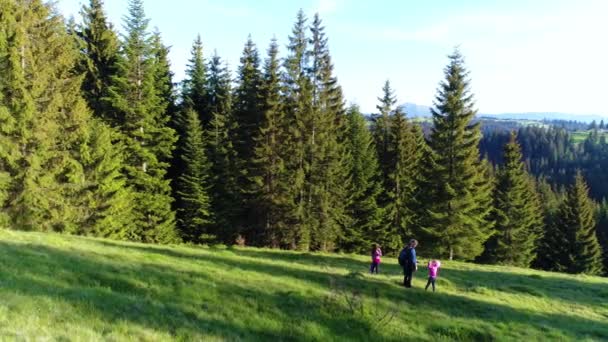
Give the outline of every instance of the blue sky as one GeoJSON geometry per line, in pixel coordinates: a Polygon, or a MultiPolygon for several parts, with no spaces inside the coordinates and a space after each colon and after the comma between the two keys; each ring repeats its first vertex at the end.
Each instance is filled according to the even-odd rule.
{"type": "MultiPolygon", "coordinates": [[[[336,73],[348,101],[359,104],[365,112],[374,111],[384,79],[390,80],[400,101],[431,105],[449,53],[457,44],[465,57],[472,79],[472,87],[479,111],[485,113],[549,111],[608,115],[608,54],[608,0],[513,0],[509,1],[391,0],[311,0],[305,1],[273,0],[146,0],[145,4],[146,14],[151,20],[151,26],[159,29],[166,44],[171,46],[171,63],[178,81],[183,75],[193,40],[200,32],[207,57],[215,51],[230,63],[231,69],[235,70],[246,38],[250,33],[264,58],[270,38],[277,37],[282,48],[281,53],[285,57],[285,46],[298,9],[302,7],[310,19],[315,12],[320,13],[325,25],[336,73]]],[[[127,0],[105,0],[106,12],[114,26],[122,29],[123,16],[127,13],[127,0]]],[[[57,8],[67,16],[75,15],[77,20],[83,0],[57,0],[57,8]]]]}

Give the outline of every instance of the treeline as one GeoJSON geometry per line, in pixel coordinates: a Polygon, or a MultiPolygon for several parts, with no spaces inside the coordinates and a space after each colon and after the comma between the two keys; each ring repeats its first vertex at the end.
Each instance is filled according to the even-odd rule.
{"type": "Polygon", "coordinates": [[[427,255],[595,274],[602,272],[601,250],[595,228],[596,219],[583,177],[579,173],[561,201],[545,182],[534,182],[523,162],[519,145],[513,135],[504,147],[503,162],[496,170],[480,153],[481,130],[475,112],[464,62],[458,50],[451,54],[435,98],[433,125],[427,135],[401,111],[388,81],[383,88],[371,130],[356,105],[347,108],[336,78],[324,28],[318,14],[310,20],[300,10],[289,37],[286,56],[280,57],[278,43],[271,40],[264,60],[250,37],[245,43],[235,80],[219,55],[206,56],[200,36],[194,42],[184,81],[175,88],[168,59],[168,49],[158,32],[150,32],[141,0],[130,0],[124,35],[119,36],[107,20],[101,0],[92,0],[83,8],[81,24],[67,23],[40,0],[25,1],[11,0],[0,3],[0,184],[2,226],[17,229],[62,232],[159,243],[212,243],[241,244],[303,250],[367,252],[373,242],[380,243],[387,252],[396,252],[410,237],[418,237],[427,255]],[[550,201],[559,202],[558,207],[546,206],[550,201]]]}

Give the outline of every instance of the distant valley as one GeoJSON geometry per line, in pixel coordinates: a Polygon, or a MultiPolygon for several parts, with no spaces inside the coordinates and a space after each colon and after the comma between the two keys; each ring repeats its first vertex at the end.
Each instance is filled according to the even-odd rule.
{"type": "MultiPolygon", "coordinates": [[[[565,120],[569,121],[571,120],[585,122],[590,122],[594,120],[599,121],[608,119],[608,114],[602,115],[597,114],[585,115],[571,113],[549,112],[525,112],[521,113],[502,113],[496,114],[478,113],[478,116],[488,117],[498,119],[530,120],[536,120],[540,121],[545,119],[550,120],[565,120]]],[[[431,117],[430,107],[428,106],[411,103],[405,103],[400,106],[405,110],[407,116],[412,117],[431,117]]]]}

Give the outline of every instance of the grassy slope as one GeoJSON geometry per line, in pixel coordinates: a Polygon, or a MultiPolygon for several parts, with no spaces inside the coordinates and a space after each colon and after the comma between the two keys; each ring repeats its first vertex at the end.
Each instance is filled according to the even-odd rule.
{"type": "Polygon", "coordinates": [[[82,340],[277,340],[428,340],[529,340],[566,339],[608,340],[608,278],[563,275],[512,268],[483,266],[454,262],[445,262],[438,281],[438,293],[424,292],[424,269],[418,273],[412,290],[398,286],[401,279],[393,258],[386,258],[379,276],[366,275],[367,257],[338,255],[307,254],[261,249],[240,249],[165,247],[47,234],[0,231],[0,340],[43,338],[82,340]],[[395,313],[393,320],[381,319],[386,313],[395,313]]]}

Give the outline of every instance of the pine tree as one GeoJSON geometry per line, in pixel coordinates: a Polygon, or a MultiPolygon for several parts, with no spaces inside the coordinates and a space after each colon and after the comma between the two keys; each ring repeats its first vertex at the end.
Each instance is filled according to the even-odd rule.
{"type": "Polygon", "coordinates": [[[309,42],[310,63],[307,70],[308,76],[312,85],[312,98],[311,115],[305,120],[308,138],[307,145],[307,198],[306,219],[313,224],[311,231],[312,235],[312,247],[321,250],[330,250],[334,248],[338,236],[347,219],[346,212],[347,201],[348,169],[345,156],[344,143],[346,124],[342,91],[333,72],[333,68],[326,37],[319,15],[315,14],[311,27],[311,36],[309,42]]]}
{"type": "MultiPolygon", "coordinates": [[[[389,148],[391,129],[391,117],[395,110],[396,98],[388,80],[386,80],[382,89],[383,95],[378,98],[379,104],[376,108],[379,110],[379,115],[375,116],[374,119],[372,128],[379,161],[382,173],[383,184],[388,184],[389,176],[391,167],[390,164],[389,148]]],[[[383,203],[385,205],[389,198],[385,196],[383,203]]]]}
{"type": "Polygon", "coordinates": [[[95,116],[109,123],[115,123],[116,117],[111,105],[108,91],[112,83],[112,78],[118,73],[119,47],[119,41],[104,12],[102,0],[90,0],[88,6],[83,6],[82,12],[83,22],[76,34],[80,39],[79,44],[81,52],[81,56],[77,66],[77,71],[85,76],[82,85],[83,95],[95,116]]]}
{"type": "Polygon", "coordinates": [[[543,229],[543,221],[541,204],[533,182],[526,171],[522,161],[521,149],[516,140],[516,136],[513,131],[510,141],[505,145],[503,157],[504,165],[498,170],[496,187],[494,191],[494,214],[496,233],[486,244],[486,250],[483,256],[486,261],[493,263],[502,263],[515,266],[528,267],[536,256],[536,251],[543,229]]]}
{"type": "Polygon", "coordinates": [[[2,207],[2,224],[21,229],[91,234],[126,239],[132,226],[129,211],[128,189],[122,186],[122,176],[116,172],[120,162],[116,146],[112,145],[109,130],[91,119],[91,115],[81,94],[81,78],[74,74],[78,51],[63,22],[41,0],[25,3],[5,3],[0,20],[0,67],[3,77],[0,81],[0,124],[3,130],[0,170],[3,200],[2,207]]]}
{"type": "Polygon", "coordinates": [[[236,220],[239,209],[235,206],[239,193],[236,181],[238,173],[236,165],[236,154],[230,138],[234,129],[234,121],[231,116],[232,96],[230,73],[222,63],[221,59],[216,53],[211,59],[208,66],[208,76],[206,86],[207,106],[206,112],[210,114],[211,118],[207,132],[208,138],[208,158],[211,164],[210,194],[213,212],[215,216],[215,225],[212,232],[218,239],[227,243],[232,243],[238,234],[233,225],[236,220]]]}
{"type": "Polygon", "coordinates": [[[174,130],[168,127],[169,117],[167,113],[171,91],[168,87],[171,82],[167,72],[169,64],[162,57],[167,55],[157,37],[152,40],[147,29],[148,24],[141,0],[130,0],[129,5],[129,14],[125,24],[126,34],[119,66],[120,73],[112,80],[114,85],[110,90],[113,105],[119,114],[117,126],[124,135],[126,150],[125,170],[128,177],[128,185],[133,187],[135,193],[136,211],[136,222],[141,240],[148,242],[167,243],[177,241],[178,235],[175,229],[175,214],[170,206],[172,202],[170,180],[166,178],[168,163],[176,139],[174,130]]]}
{"type": "MultiPolygon", "coordinates": [[[[584,179],[580,172],[577,172],[574,184],[569,187],[566,199],[560,209],[556,226],[556,230],[563,239],[555,243],[563,243],[563,253],[553,260],[557,265],[556,269],[572,273],[601,274],[603,269],[602,262],[602,251],[597,238],[594,208],[594,204],[588,196],[588,189],[584,179]]],[[[555,245],[553,247],[559,247],[555,245]]]]}
{"type": "Polygon", "coordinates": [[[553,267],[556,263],[554,261],[558,255],[565,254],[560,251],[562,246],[566,246],[561,238],[559,231],[556,231],[557,214],[562,201],[563,194],[557,193],[551,186],[545,178],[542,178],[537,181],[537,189],[542,205],[543,225],[544,229],[539,240],[537,251],[537,256],[533,263],[533,267],[548,270],[557,270],[553,267]]]}
{"type": "Polygon", "coordinates": [[[263,80],[261,88],[262,100],[262,107],[264,118],[256,138],[255,156],[253,162],[252,175],[251,179],[254,186],[254,192],[255,205],[253,209],[258,216],[256,233],[264,244],[276,247],[286,246],[288,233],[292,219],[289,215],[292,213],[289,209],[290,202],[289,198],[290,194],[289,189],[291,185],[286,179],[285,158],[283,146],[289,144],[284,110],[281,95],[281,74],[279,69],[278,48],[277,41],[273,39],[268,50],[268,57],[265,62],[263,80]]]}
{"type": "Polygon", "coordinates": [[[211,222],[210,201],[208,193],[208,186],[209,164],[206,155],[203,129],[197,113],[189,108],[185,113],[184,118],[185,122],[183,126],[185,130],[181,144],[183,145],[181,157],[185,168],[177,180],[177,223],[183,239],[190,242],[201,243],[212,241],[216,238],[208,232],[211,222]]]}
{"type": "Polygon", "coordinates": [[[414,227],[418,210],[417,205],[417,200],[422,154],[425,147],[420,145],[424,139],[419,128],[409,122],[399,107],[389,119],[389,134],[387,147],[388,177],[385,190],[388,200],[384,207],[384,226],[382,231],[383,239],[382,243],[386,250],[396,251],[401,247],[408,237],[414,235],[414,227]]]}
{"type": "Polygon", "coordinates": [[[255,229],[250,223],[254,214],[251,210],[253,185],[250,180],[253,173],[253,165],[255,138],[258,134],[263,115],[261,105],[262,97],[261,93],[262,79],[259,56],[257,49],[250,36],[245,44],[241,58],[233,97],[232,118],[234,120],[233,131],[231,135],[232,142],[236,155],[236,164],[239,171],[236,179],[238,188],[240,193],[234,205],[239,209],[236,219],[233,223],[240,234],[251,240],[257,236],[255,229]]]}
{"type": "Polygon", "coordinates": [[[492,233],[492,224],[489,219],[489,214],[492,208],[491,201],[491,185],[487,182],[479,155],[478,145],[480,138],[479,123],[472,123],[475,112],[463,59],[457,49],[450,57],[450,62],[444,71],[446,79],[440,84],[434,108],[432,112],[434,125],[431,132],[429,144],[432,156],[425,168],[425,190],[428,195],[424,202],[428,205],[426,212],[426,217],[422,227],[437,251],[452,258],[473,259],[482,253],[484,243],[492,233]]]}
{"type": "Polygon", "coordinates": [[[348,110],[347,148],[350,159],[350,194],[348,213],[352,220],[345,228],[340,239],[340,249],[349,252],[367,252],[373,242],[379,242],[382,212],[377,203],[377,199],[382,190],[380,172],[374,142],[371,134],[367,127],[365,118],[357,106],[353,105],[348,110]]]}
{"type": "Polygon", "coordinates": [[[207,111],[207,96],[206,92],[207,74],[205,63],[203,56],[203,46],[200,35],[198,35],[192,46],[190,59],[186,69],[186,77],[183,83],[182,95],[184,106],[192,108],[199,116],[199,118],[203,125],[206,128],[211,120],[211,115],[207,111]]]}
{"type": "Polygon", "coordinates": [[[307,52],[308,40],[306,34],[306,18],[302,10],[300,10],[289,38],[288,50],[289,54],[285,60],[285,74],[284,81],[286,118],[289,129],[290,143],[286,148],[286,168],[292,185],[291,190],[293,217],[295,218],[288,236],[290,248],[304,250],[309,250],[311,243],[311,235],[312,229],[315,225],[307,214],[307,207],[308,200],[306,183],[308,164],[308,156],[306,148],[310,138],[308,132],[309,123],[311,115],[312,95],[312,88],[310,80],[306,76],[306,68],[308,64],[308,56],[307,52]]]}
{"type": "Polygon", "coordinates": [[[132,191],[126,184],[126,179],[122,172],[124,148],[118,143],[119,139],[116,137],[119,133],[97,120],[90,120],[91,135],[82,160],[85,181],[80,196],[71,197],[75,206],[80,206],[84,209],[81,212],[82,221],[77,227],[76,233],[122,240],[137,240],[135,223],[133,222],[134,196],[132,191]]]}

